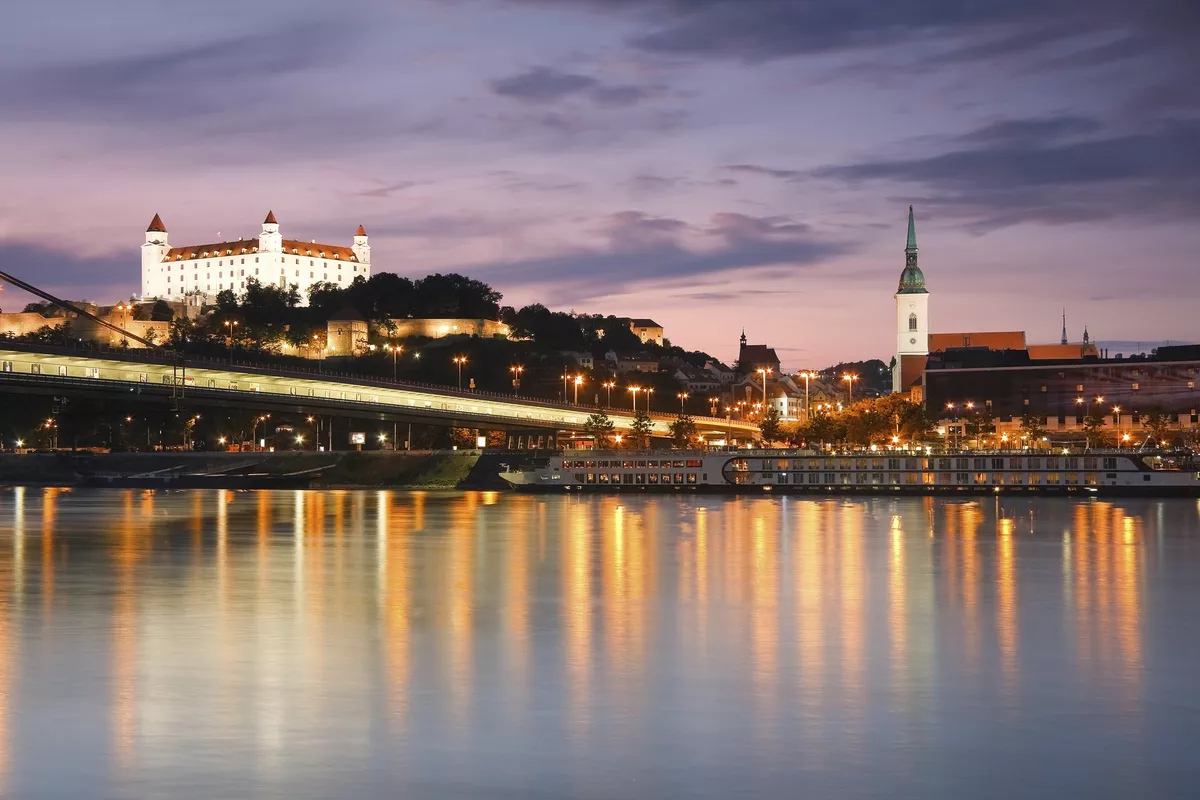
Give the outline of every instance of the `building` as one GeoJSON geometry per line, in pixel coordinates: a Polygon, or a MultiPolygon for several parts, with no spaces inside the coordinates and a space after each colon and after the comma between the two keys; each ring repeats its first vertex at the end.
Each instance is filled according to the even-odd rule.
{"type": "Polygon", "coordinates": [[[919,374],[924,367],[924,361],[929,351],[929,320],[928,315],[929,295],[919,263],[913,207],[909,206],[907,243],[905,249],[905,265],[900,277],[897,291],[894,296],[896,308],[896,354],[893,372],[893,392],[904,391],[919,374]]]}
{"type": "Polygon", "coordinates": [[[594,365],[594,357],[592,353],[581,351],[563,351],[560,353],[567,361],[571,362],[580,369],[589,370],[593,369],[594,365]]]}
{"type": "Polygon", "coordinates": [[[326,356],[345,356],[359,354],[368,347],[368,323],[354,308],[347,307],[327,321],[326,356]]]}
{"type": "Polygon", "coordinates": [[[1160,347],[1152,357],[1115,358],[1033,359],[1027,351],[978,348],[953,348],[931,354],[921,379],[921,393],[927,408],[936,409],[944,427],[956,425],[968,407],[994,421],[998,433],[1015,430],[1026,415],[1034,417],[1048,432],[1079,430],[1087,415],[1102,416],[1107,432],[1140,432],[1142,417],[1152,412],[1167,413],[1176,429],[1196,429],[1200,402],[1200,392],[1196,388],[1200,375],[1200,346],[1160,347]]]}
{"type": "Polygon", "coordinates": [[[677,363],[672,376],[690,393],[702,393],[720,391],[721,383],[717,377],[711,373],[694,367],[685,363],[677,363]]]}
{"type": "MultiPolygon", "coordinates": [[[[38,333],[44,329],[57,330],[69,325],[70,339],[100,344],[141,349],[145,346],[135,340],[127,338],[94,320],[66,311],[55,311],[53,317],[34,312],[0,313],[0,335],[19,337],[38,333]]],[[[163,343],[170,338],[170,322],[145,319],[137,319],[122,306],[96,306],[90,303],[82,302],[74,305],[108,323],[150,342],[163,343]]]]}
{"type": "Polygon", "coordinates": [[[433,339],[459,335],[474,336],[484,338],[509,338],[511,333],[509,326],[499,321],[486,319],[432,318],[414,319],[388,319],[389,325],[380,325],[380,335],[396,338],[424,337],[433,339]]]}
{"type": "Polygon", "coordinates": [[[781,374],[781,363],[774,349],[765,345],[752,345],[747,343],[747,338],[743,329],[740,339],[740,346],[736,372],[741,375],[747,375],[755,373],[758,369],[768,369],[774,374],[781,374]]]}
{"type": "Polygon", "coordinates": [[[894,392],[911,392],[919,402],[923,375],[931,354],[961,349],[1021,353],[1021,357],[1033,361],[1057,361],[1075,359],[1097,358],[1100,354],[1085,328],[1082,342],[1070,343],[1067,336],[1065,311],[1061,341],[1055,344],[1027,344],[1025,331],[987,331],[932,333],[929,329],[929,307],[930,295],[919,262],[913,207],[910,205],[904,266],[894,298],[896,307],[896,354],[892,370],[892,388],[894,392]]]}
{"type": "Polygon", "coordinates": [[[175,247],[170,245],[168,232],[160,216],[155,214],[146,232],[142,250],[142,298],[186,299],[196,304],[211,303],[220,291],[227,290],[242,293],[248,280],[257,279],[261,284],[281,287],[297,286],[302,304],[307,304],[308,289],[315,284],[326,282],[346,287],[357,277],[369,278],[371,274],[371,257],[367,234],[360,224],[349,247],[282,238],[276,216],[269,211],[257,238],[175,247]]]}
{"type": "Polygon", "coordinates": [[[662,347],[664,343],[664,328],[653,320],[649,319],[630,319],[628,321],[631,332],[639,338],[644,345],[652,342],[662,347]]]}
{"type": "Polygon", "coordinates": [[[630,373],[655,373],[659,371],[660,363],[656,356],[646,353],[618,355],[614,350],[606,351],[605,359],[619,374],[630,373]]]}

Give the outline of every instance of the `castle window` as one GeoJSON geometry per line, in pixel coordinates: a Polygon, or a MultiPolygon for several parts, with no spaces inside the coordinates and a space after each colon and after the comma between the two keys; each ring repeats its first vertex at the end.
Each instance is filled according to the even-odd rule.
{"type": "Polygon", "coordinates": [[[909,315],[909,331],[917,331],[917,317],[915,313],[909,315]]]}

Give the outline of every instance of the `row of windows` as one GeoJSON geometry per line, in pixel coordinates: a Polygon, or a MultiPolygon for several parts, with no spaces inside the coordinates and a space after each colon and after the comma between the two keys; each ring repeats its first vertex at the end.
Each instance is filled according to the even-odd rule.
{"type": "MultiPolygon", "coordinates": [[[[333,253],[327,256],[324,251],[319,251],[315,255],[321,258],[327,258],[333,260],[340,260],[340,253],[333,253]]],[[[218,252],[213,252],[201,251],[198,258],[207,258],[218,255],[218,252]]],[[[241,248],[240,253],[257,252],[258,248],[241,248]]],[[[179,253],[175,257],[177,261],[185,260],[183,253],[179,253]]],[[[301,254],[298,248],[293,248],[290,254],[297,255],[301,254]]],[[[193,251],[186,260],[193,260],[197,257],[193,251]]],[[[307,250],[302,254],[307,256],[314,255],[312,251],[307,250]]],[[[353,261],[357,260],[356,256],[350,256],[349,260],[353,261]]],[[[232,250],[226,252],[226,255],[232,255],[232,250]]],[[[256,255],[255,262],[257,263],[259,259],[256,255]]],[[[244,258],[240,262],[242,263],[246,262],[244,258]]]]}
{"type": "Polygon", "coordinates": [[[1068,469],[1079,469],[1081,460],[1084,469],[1117,469],[1117,457],[1103,457],[1103,467],[1098,466],[1101,457],[1093,456],[1078,457],[1074,456],[1007,456],[1003,457],[965,457],[847,458],[819,459],[815,458],[771,459],[750,460],[736,459],[731,466],[736,471],[746,471],[752,468],[762,471],[811,470],[819,471],[835,467],[845,470],[895,470],[1008,469],[1059,469],[1061,463],[1068,469]]]}
{"type": "MultiPolygon", "coordinates": [[[[202,266],[198,263],[180,264],[180,271],[184,271],[190,266],[193,270],[197,270],[202,266]]],[[[205,262],[203,266],[207,269],[211,269],[211,263],[205,262]]],[[[168,263],[164,271],[171,272],[171,265],[168,263]]],[[[224,267],[223,261],[218,261],[217,267],[224,267]]],[[[314,268],[315,262],[310,259],[309,266],[314,268]]],[[[341,270],[343,265],[339,262],[336,266],[338,270],[341,270]]],[[[358,273],[358,265],[353,265],[353,271],[358,273]]],[[[300,258],[294,260],[295,265],[300,265],[300,258]]],[[[258,263],[258,258],[254,258],[254,263],[258,263]]],[[[281,258],[281,263],[286,263],[286,260],[281,258]]],[[[245,264],[245,259],[241,259],[241,264],[245,264]]],[[[230,266],[234,266],[231,259],[230,266]]],[[[240,274],[244,274],[244,269],[240,274]]]]}
{"type": "Polygon", "coordinates": [[[654,469],[659,468],[698,468],[703,465],[700,459],[677,459],[665,460],[601,460],[597,461],[589,460],[564,460],[563,469],[573,469],[583,468],[587,469],[596,468],[602,469],[609,468],[639,469],[644,468],[654,469]]]}
{"type": "Polygon", "coordinates": [[[696,485],[700,479],[707,480],[707,473],[701,478],[698,473],[688,473],[614,473],[575,473],[576,482],[587,484],[660,485],[696,485]]]}
{"type": "MultiPolygon", "coordinates": [[[[881,473],[814,473],[777,473],[775,484],[812,485],[900,486],[905,485],[974,486],[987,485],[992,486],[1095,485],[1100,482],[1100,472],[1017,472],[1009,473],[1001,472],[979,473],[965,472],[881,473]]],[[[1103,473],[1103,480],[1116,481],[1119,475],[1115,472],[1103,473]]],[[[748,483],[743,475],[733,475],[733,483],[744,484],[748,483]]],[[[1143,476],[1143,480],[1150,481],[1149,474],[1143,476]]]]}

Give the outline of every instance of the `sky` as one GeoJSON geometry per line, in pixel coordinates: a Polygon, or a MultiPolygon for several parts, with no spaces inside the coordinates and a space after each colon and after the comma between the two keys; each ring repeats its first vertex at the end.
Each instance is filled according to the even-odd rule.
{"type": "MultiPolygon", "coordinates": [[[[266,210],[274,209],[284,236],[346,245],[360,222],[371,236],[373,268],[411,276],[454,270],[491,283],[513,304],[656,319],[673,343],[733,360],[739,334],[776,348],[786,368],[821,367],[840,360],[890,357],[895,345],[893,296],[903,263],[907,207],[914,206],[933,331],[1026,329],[1030,341],[1058,341],[1064,307],[1071,333],[1118,344],[1199,339],[1195,310],[1200,287],[1200,6],[1195,0],[547,0],[254,0],[165,3],[158,0],[47,0],[6,7],[7,46],[0,50],[0,267],[69,298],[111,302],[139,291],[139,246],[150,217],[160,212],[177,246],[257,234],[266,210]]],[[[0,294],[0,307],[13,311],[27,299],[10,288],[0,294]]]]}

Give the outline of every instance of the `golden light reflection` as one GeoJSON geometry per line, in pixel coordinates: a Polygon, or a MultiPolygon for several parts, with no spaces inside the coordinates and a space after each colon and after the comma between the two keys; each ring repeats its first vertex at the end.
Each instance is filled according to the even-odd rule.
{"type": "Polygon", "coordinates": [[[892,686],[894,691],[908,685],[907,600],[903,525],[900,515],[893,515],[890,533],[888,569],[889,607],[888,622],[890,646],[892,686]]]}
{"type": "Polygon", "coordinates": [[[845,705],[851,721],[858,725],[862,723],[865,711],[865,671],[864,654],[865,636],[864,613],[864,592],[865,578],[862,554],[862,544],[866,511],[864,505],[848,505],[841,508],[839,537],[840,553],[839,598],[841,614],[841,674],[845,705]]]}
{"type": "Polygon", "coordinates": [[[826,668],[826,657],[824,607],[826,569],[824,561],[823,540],[835,510],[833,501],[817,502],[801,503],[797,528],[799,543],[793,550],[796,561],[797,641],[802,720],[809,730],[804,740],[810,743],[804,754],[816,765],[823,761],[824,725],[824,683],[826,668]]]}
{"type": "Polygon", "coordinates": [[[459,729],[465,731],[468,722],[469,704],[472,696],[474,632],[473,627],[474,603],[474,528],[476,500],[472,495],[463,495],[462,502],[450,505],[447,532],[449,539],[449,654],[452,715],[459,729]]]}
{"type": "MultiPolygon", "coordinates": [[[[563,613],[567,678],[570,695],[570,725],[573,737],[581,738],[585,736],[589,716],[591,668],[592,607],[591,548],[588,520],[584,514],[573,514],[565,535],[562,571],[564,606],[563,613]]],[[[622,509],[618,507],[611,512],[614,531],[622,527],[622,509]]]]}
{"type": "Polygon", "coordinates": [[[751,570],[746,576],[749,582],[748,592],[752,600],[751,628],[756,727],[760,740],[760,747],[766,747],[777,742],[779,675],[779,551],[778,542],[781,525],[778,503],[761,500],[752,519],[752,551],[751,570]]]}
{"type": "Polygon", "coordinates": [[[1001,659],[1001,670],[1007,695],[1015,692],[1018,666],[1018,622],[1016,567],[1014,552],[1014,522],[1010,517],[997,520],[997,565],[996,569],[997,615],[997,633],[1001,659]]]}

